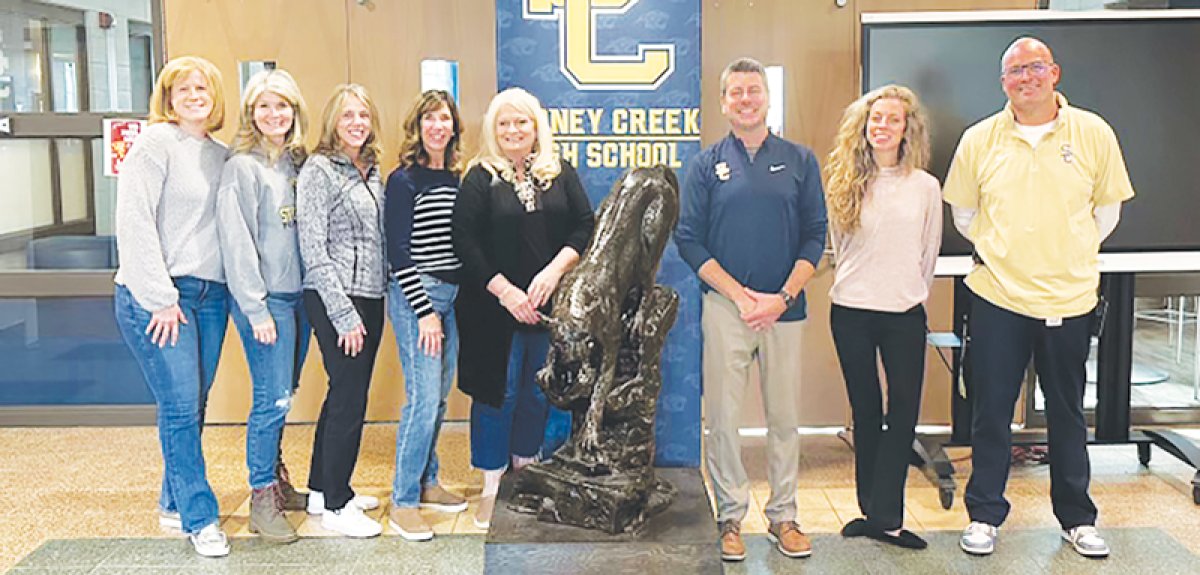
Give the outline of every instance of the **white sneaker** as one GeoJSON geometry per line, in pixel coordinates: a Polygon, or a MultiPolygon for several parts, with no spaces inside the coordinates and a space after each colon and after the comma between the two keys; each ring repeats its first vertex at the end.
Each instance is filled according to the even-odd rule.
{"type": "Polygon", "coordinates": [[[197,553],[202,556],[209,557],[222,557],[230,554],[230,547],[225,533],[221,531],[217,524],[213,523],[203,528],[199,533],[188,535],[197,553]]]}
{"type": "Polygon", "coordinates": [[[167,511],[159,510],[159,522],[161,527],[176,530],[182,530],[181,515],[176,511],[167,511]]]}
{"type": "Polygon", "coordinates": [[[991,554],[994,550],[996,540],[998,536],[998,528],[986,523],[972,521],[964,531],[960,540],[960,547],[966,552],[975,555],[986,555],[991,554]]]}
{"type": "Polygon", "coordinates": [[[348,537],[357,538],[366,538],[378,536],[382,531],[381,524],[366,516],[360,508],[352,504],[348,504],[341,509],[334,511],[327,510],[323,513],[321,523],[323,528],[340,533],[348,537]]]}
{"type": "Polygon", "coordinates": [[[1071,543],[1076,551],[1081,555],[1087,557],[1108,557],[1110,550],[1106,543],[1100,536],[1094,526],[1088,525],[1082,525],[1062,532],[1063,539],[1071,543]]]}
{"type": "MultiPolygon", "coordinates": [[[[310,491],[307,501],[307,508],[306,510],[309,515],[321,515],[326,512],[325,503],[323,492],[317,491],[310,491]]],[[[373,510],[378,508],[380,504],[379,498],[367,495],[356,495],[348,504],[354,506],[361,510],[373,510]]]]}

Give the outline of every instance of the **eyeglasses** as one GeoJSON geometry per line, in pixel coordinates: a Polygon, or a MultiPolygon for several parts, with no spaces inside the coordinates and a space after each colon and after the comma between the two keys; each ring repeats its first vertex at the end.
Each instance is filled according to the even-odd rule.
{"type": "Polygon", "coordinates": [[[1040,61],[1036,61],[1028,64],[1011,67],[1003,70],[1003,76],[1007,78],[1017,78],[1023,76],[1027,71],[1031,73],[1035,76],[1041,76],[1047,73],[1050,68],[1053,64],[1040,61]]]}

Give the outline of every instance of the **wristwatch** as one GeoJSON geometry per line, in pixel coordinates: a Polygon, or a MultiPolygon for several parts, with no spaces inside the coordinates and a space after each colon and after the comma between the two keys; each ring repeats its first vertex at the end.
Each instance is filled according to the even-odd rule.
{"type": "Polygon", "coordinates": [[[795,305],[796,301],[796,297],[792,296],[786,289],[781,289],[778,293],[782,298],[785,304],[786,308],[790,309],[795,305]]]}

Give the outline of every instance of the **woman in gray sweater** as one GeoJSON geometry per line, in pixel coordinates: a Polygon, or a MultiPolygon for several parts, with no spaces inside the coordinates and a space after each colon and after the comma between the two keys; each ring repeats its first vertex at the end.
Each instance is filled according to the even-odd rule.
{"type": "Polygon", "coordinates": [[[206,478],[200,435],[205,403],[217,368],[228,319],[228,297],[217,234],[215,200],[228,149],[209,134],[223,126],[224,102],[220,72],[209,62],[197,57],[182,57],[168,62],[158,77],[150,103],[149,125],[138,137],[121,167],[116,208],[116,234],[120,260],[114,297],[116,319],[122,336],[140,367],[157,404],[157,421],[164,462],[164,479],[160,502],[160,523],[186,531],[198,554],[206,556],[227,556],[229,545],[218,524],[218,502],[206,478]]]}
{"type": "Polygon", "coordinates": [[[323,514],[322,526],[350,537],[372,537],[381,534],[381,525],[361,512],[379,506],[376,497],[355,496],[350,484],[359,451],[371,375],[384,324],[385,269],[383,235],[383,188],[378,165],[379,116],[364,87],[351,84],[339,86],[324,107],[320,142],[300,172],[297,184],[297,208],[300,249],[304,267],[304,306],[314,330],[329,380],[327,395],[318,420],[309,481],[309,514],[323,514]]]}
{"type": "Polygon", "coordinates": [[[217,200],[221,252],[229,289],[237,305],[232,307],[232,316],[242,342],[252,378],[252,406],[247,425],[247,463],[252,491],[249,529],[269,540],[288,543],[297,539],[296,531],[281,511],[304,509],[306,499],[292,488],[280,456],[282,432],[310,339],[310,329],[302,306],[300,253],[297,239],[295,182],[298,170],[306,158],[307,108],[298,86],[286,71],[274,70],[257,73],[245,86],[233,156],[226,162],[217,200]]]}

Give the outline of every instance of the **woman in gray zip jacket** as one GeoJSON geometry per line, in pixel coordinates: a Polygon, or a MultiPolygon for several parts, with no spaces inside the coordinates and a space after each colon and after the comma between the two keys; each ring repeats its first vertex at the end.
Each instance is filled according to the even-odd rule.
{"type": "Polygon", "coordinates": [[[306,498],[293,489],[279,454],[283,429],[311,334],[302,303],[300,258],[295,217],[295,185],[297,173],[306,158],[307,106],[293,78],[283,70],[270,70],[255,75],[245,86],[233,156],[226,162],[217,199],[218,230],[228,287],[237,304],[230,309],[242,342],[252,378],[252,406],[247,425],[247,462],[252,490],[249,530],[277,543],[297,540],[296,530],[281,512],[304,509],[306,498]]]}
{"type": "Polygon", "coordinates": [[[350,537],[372,537],[381,534],[381,525],[361,512],[379,506],[378,498],[355,495],[349,484],[359,451],[371,375],[384,324],[385,267],[383,236],[383,188],[378,165],[379,116],[364,87],[353,84],[338,86],[323,111],[321,140],[301,171],[296,185],[300,248],[304,269],[304,305],[315,334],[330,383],[319,419],[313,446],[308,513],[322,515],[322,526],[350,537]]]}

